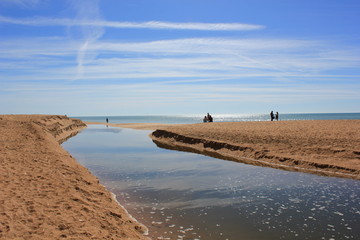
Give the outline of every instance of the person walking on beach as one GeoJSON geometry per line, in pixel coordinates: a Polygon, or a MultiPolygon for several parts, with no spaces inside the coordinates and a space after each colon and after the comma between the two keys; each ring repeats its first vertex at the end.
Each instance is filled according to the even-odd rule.
{"type": "Polygon", "coordinates": [[[107,117],[106,119],[106,123],[110,122],[109,121],[107,117]]]}
{"type": "Polygon", "coordinates": [[[275,120],[274,119],[274,114],[272,110],[270,114],[271,121],[275,120]]]}
{"type": "Polygon", "coordinates": [[[275,118],[277,122],[279,118],[279,113],[277,112],[276,111],[275,118]]]}

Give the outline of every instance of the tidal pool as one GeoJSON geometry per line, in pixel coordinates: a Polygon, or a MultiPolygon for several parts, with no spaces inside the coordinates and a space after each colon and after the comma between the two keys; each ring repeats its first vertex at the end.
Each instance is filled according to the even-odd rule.
{"type": "Polygon", "coordinates": [[[117,196],[118,201],[140,222],[147,226],[153,239],[230,239],[234,240],[289,239],[360,239],[360,181],[272,169],[217,159],[201,155],[158,148],[149,137],[150,131],[126,129],[92,125],[76,136],[63,143],[63,147],[83,165],[99,178],[101,183],[117,196]]]}

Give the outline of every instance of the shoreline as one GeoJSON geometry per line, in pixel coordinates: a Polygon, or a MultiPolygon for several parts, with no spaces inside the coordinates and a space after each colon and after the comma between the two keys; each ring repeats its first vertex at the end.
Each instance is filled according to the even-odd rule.
{"type": "Polygon", "coordinates": [[[156,130],[150,136],[156,144],[176,150],[185,151],[191,151],[214,157],[243,163],[294,171],[306,172],[320,175],[349,178],[360,180],[360,135],[360,120],[303,120],[299,121],[259,122],[218,123],[204,124],[193,124],[185,126],[174,126],[156,130]]]}
{"type": "Polygon", "coordinates": [[[60,144],[86,127],[82,121],[64,116],[52,115],[0,115],[0,143],[1,166],[0,179],[0,239],[59,239],[63,238],[80,239],[150,239],[145,235],[148,230],[145,226],[137,222],[113,196],[88,169],[79,164],[69,153],[62,148],[60,144]]]}
{"type": "MultiPolygon", "coordinates": [[[[17,238],[35,239],[84,238],[148,239],[148,229],[129,214],[112,193],[99,183],[98,179],[86,168],[79,164],[60,144],[86,127],[82,121],[64,116],[46,115],[0,115],[0,143],[1,166],[0,179],[0,238],[10,239],[17,238]]],[[[183,124],[133,123],[121,124],[89,123],[119,127],[154,131],[148,136],[160,147],[174,150],[192,152],[222,159],[292,171],[299,171],[328,176],[342,177],[360,180],[360,120],[303,120],[299,121],[263,122],[239,122],[183,124]]]]}
{"type": "MultiPolygon", "coordinates": [[[[108,124],[109,126],[139,129],[154,130],[149,136],[158,147],[174,150],[197,153],[225,160],[229,160],[243,163],[292,171],[297,171],[326,176],[348,178],[360,180],[360,138],[359,134],[360,130],[360,120],[297,120],[299,121],[259,122],[228,122],[185,124],[150,124],[146,123],[118,124],[108,124]]],[[[91,123],[108,125],[106,123],[91,123]]]]}
{"type": "Polygon", "coordinates": [[[175,134],[170,132],[160,132],[158,130],[151,134],[150,136],[156,145],[161,148],[178,151],[190,152],[224,160],[232,161],[247,164],[263,167],[269,167],[282,170],[302,172],[331,177],[340,177],[360,180],[360,174],[358,170],[327,165],[316,164],[309,162],[304,162],[303,164],[295,163],[283,164],[281,159],[275,162],[241,156],[242,150],[237,151],[241,154],[235,157],[238,146],[233,146],[219,142],[213,142],[215,141],[208,142],[201,139],[187,138],[184,141],[184,136],[175,134]],[[228,145],[223,150],[215,146],[217,145],[228,145]],[[234,153],[229,154],[227,150],[229,150],[229,146],[234,153]],[[198,142],[201,146],[195,146],[193,142],[198,142]],[[173,139],[164,140],[164,138],[169,138],[171,134],[173,139]],[[304,165],[302,167],[298,165],[304,165]],[[328,170],[322,170],[324,169],[330,169],[328,170]]]}
{"type": "Polygon", "coordinates": [[[114,127],[128,128],[138,130],[152,130],[163,129],[172,126],[177,126],[188,125],[186,124],[173,124],[153,123],[112,123],[94,122],[85,122],[85,124],[90,125],[102,125],[114,127]]]}

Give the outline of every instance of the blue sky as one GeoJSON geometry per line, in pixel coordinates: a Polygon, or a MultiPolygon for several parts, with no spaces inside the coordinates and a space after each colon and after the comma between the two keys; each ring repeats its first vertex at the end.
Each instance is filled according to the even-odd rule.
{"type": "Polygon", "coordinates": [[[300,1],[282,0],[76,0],[0,0],[0,114],[66,114],[72,116],[103,115],[203,114],[208,112],[216,114],[264,113],[274,110],[281,113],[306,112],[360,112],[360,0],[304,0],[300,1]]]}

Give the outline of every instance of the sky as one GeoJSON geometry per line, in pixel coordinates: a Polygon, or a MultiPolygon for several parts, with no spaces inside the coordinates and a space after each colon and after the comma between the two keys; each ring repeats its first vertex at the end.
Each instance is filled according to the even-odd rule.
{"type": "Polygon", "coordinates": [[[360,112],[360,0],[304,0],[300,1],[284,0],[0,0],[0,114],[65,114],[72,116],[157,115],[200,114],[242,114],[267,113],[273,110],[282,113],[315,113],[360,112]]]}

